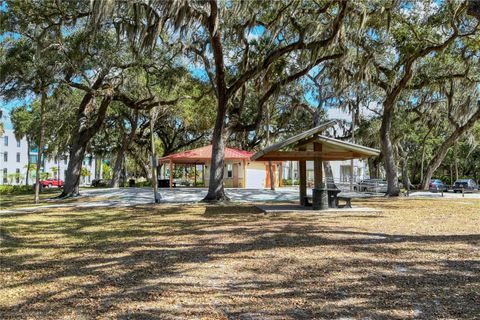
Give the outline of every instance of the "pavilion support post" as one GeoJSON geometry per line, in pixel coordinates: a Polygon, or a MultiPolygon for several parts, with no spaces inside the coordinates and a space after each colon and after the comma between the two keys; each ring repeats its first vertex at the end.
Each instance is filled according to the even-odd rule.
{"type": "MultiPolygon", "coordinates": [[[[323,162],[321,157],[315,157],[314,160],[314,185],[315,189],[322,189],[323,187],[323,173],[322,168],[323,162]]],[[[318,143],[314,143],[314,151],[322,151],[322,145],[318,143]]]]}
{"type": "Polygon", "coordinates": [[[173,186],[173,165],[172,160],[170,160],[169,165],[170,174],[169,175],[169,187],[172,188],[173,186]]]}
{"type": "Polygon", "coordinates": [[[277,168],[278,166],[278,173],[279,179],[278,177],[279,182],[278,184],[280,188],[281,187],[283,186],[283,169],[282,162],[279,162],[277,168]]]}
{"type": "MultiPolygon", "coordinates": [[[[323,172],[322,170],[323,166],[323,162],[321,157],[314,157],[314,188],[312,196],[312,205],[314,210],[321,210],[328,209],[328,198],[327,189],[324,188],[323,179],[323,172]]],[[[319,143],[314,143],[314,151],[322,152],[322,145],[319,143]]]]}
{"type": "Polygon", "coordinates": [[[197,167],[195,162],[194,167],[194,187],[198,186],[197,185],[197,167]]]}
{"type": "Polygon", "coordinates": [[[300,183],[299,187],[300,197],[300,204],[304,207],[307,203],[306,198],[307,200],[307,175],[306,164],[306,160],[300,160],[299,163],[299,175],[300,183]]]}

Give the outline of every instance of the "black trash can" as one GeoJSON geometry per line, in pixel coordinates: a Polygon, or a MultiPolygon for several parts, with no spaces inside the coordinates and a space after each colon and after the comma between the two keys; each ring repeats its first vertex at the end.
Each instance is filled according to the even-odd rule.
{"type": "Polygon", "coordinates": [[[129,187],[135,187],[135,179],[129,179],[128,183],[129,187]]]}
{"type": "Polygon", "coordinates": [[[324,210],[328,209],[328,196],[327,189],[313,189],[312,192],[312,204],[313,210],[324,210]]]}

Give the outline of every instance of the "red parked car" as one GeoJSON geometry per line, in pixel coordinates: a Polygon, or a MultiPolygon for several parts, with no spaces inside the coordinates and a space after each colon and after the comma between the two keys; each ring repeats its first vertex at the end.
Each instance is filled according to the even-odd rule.
{"type": "Polygon", "coordinates": [[[64,181],[59,179],[55,179],[51,178],[52,179],[40,180],[39,182],[41,187],[48,187],[46,188],[59,187],[59,188],[63,187],[64,181]]]}

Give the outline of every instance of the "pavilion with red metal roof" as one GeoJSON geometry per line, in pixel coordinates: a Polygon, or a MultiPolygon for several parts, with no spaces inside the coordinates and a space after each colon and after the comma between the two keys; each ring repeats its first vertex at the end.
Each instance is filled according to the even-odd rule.
{"type": "MultiPolygon", "coordinates": [[[[261,188],[269,185],[270,178],[268,173],[265,169],[265,161],[254,162],[250,160],[254,153],[234,148],[225,147],[225,160],[226,170],[225,183],[227,187],[247,187],[247,169],[251,174],[250,187],[257,187],[261,188]],[[255,185],[251,184],[255,181],[257,181],[255,185]]],[[[202,177],[205,187],[208,182],[207,176],[210,174],[205,170],[211,161],[212,151],[212,145],[206,146],[173,154],[163,157],[158,160],[159,165],[168,164],[169,172],[173,172],[175,165],[193,166],[194,170],[194,184],[197,185],[197,165],[202,165],[202,177]]],[[[168,174],[170,188],[173,186],[173,174],[168,174]]],[[[163,172],[166,177],[166,168],[165,166],[163,172]]],[[[278,183],[278,179],[274,177],[274,182],[278,183]]]]}
{"type": "MultiPolygon", "coordinates": [[[[202,163],[206,161],[211,159],[212,151],[212,145],[202,147],[198,148],[177,153],[166,156],[159,159],[159,163],[171,162],[175,164],[189,164],[202,163]]],[[[249,160],[253,153],[248,151],[241,150],[233,148],[225,147],[225,160],[249,160]]]]}

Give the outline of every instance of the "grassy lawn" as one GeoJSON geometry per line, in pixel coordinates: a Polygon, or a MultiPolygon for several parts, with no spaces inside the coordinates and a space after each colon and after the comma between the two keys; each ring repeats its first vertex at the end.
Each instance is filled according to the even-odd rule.
{"type": "Polygon", "coordinates": [[[83,209],[65,208],[1,216],[0,279],[0,319],[7,319],[238,319],[402,319],[417,318],[472,319],[480,315],[480,200],[422,200],[404,199],[390,200],[381,198],[355,203],[370,207],[384,209],[382,213],[321,213],[264,215],[247,205],[207,206],[201,205],[83,209]]]}
{"type": "MultiPolygon", "coordinates": [[[[2,195],[0,195],[0,210],[13,210],[25,208],[31,208],[35,207],[52,205],[72,203],[76,202],[93,201],[99,200],[99,198],[94,196],[90,196],[76,197],[64,199],[53,199],[60,194],[62,190],[57,188],[53,189],[44,189],[40,194],[40,203],[35,205],[34,200],[34,194],[2,195]]],[[[115,199],[115,197],[111,197],[103,196],[102,199],[115,199]]],[[[83,190],[88,188],[82,188],[79,190],[83,190]]]]}
{"type": "Polygon", "coordinates": [[[34,199],[34,193],[29,194],[9,195],[0,195],[0,209],[6,210],[17,209],[22,208],[53,204],[49,202],[45,202],[45,200],[58,196],[61,192],[61,189],[56,188],[52,189],[44,189],[40,194],[40,199],[41,203],[35,206],[34,199]]]}

